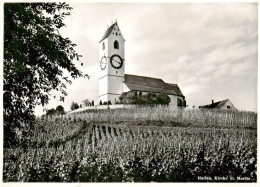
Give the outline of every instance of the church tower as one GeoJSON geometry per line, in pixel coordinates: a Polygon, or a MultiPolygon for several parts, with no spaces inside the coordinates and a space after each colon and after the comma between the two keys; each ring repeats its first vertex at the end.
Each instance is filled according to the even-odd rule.
{"type": "Polygon", "coordinates": [[[102,103],[110,101],[113,105],[117,101],[119,101],[119,97],[124,90],[123,84],[125,73],[125,67],[124,46],[125,40],[122,35],[117,22],[116,22],[109,27],[108,27],[103,37],[99,43],[99,66],[100,64],[99,71],[99,102],[102,101],[102,103]]]}

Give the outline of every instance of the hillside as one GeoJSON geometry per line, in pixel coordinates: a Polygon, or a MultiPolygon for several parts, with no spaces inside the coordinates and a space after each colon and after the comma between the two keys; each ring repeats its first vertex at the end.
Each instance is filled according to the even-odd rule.
{"type": "Polygon", "coordinates": [[[141,182],[155,181],[160,182],[181,182],[192,181],[207,182],[222,181],[252,182],[256,181],[256,140],[257,114],[250,112],[235,112],[200,110],[184,110],[173,108],[158,106],[156,107],[138,107],[131,109],[102,110],[64,116],[37,119],[34,131],[27,144],[19,147],[5,148],[4,153],[4,167],[3,178],[5,182],[18,181],[43,181],[102,182],[124,182],[128,181],[141,182]]]}

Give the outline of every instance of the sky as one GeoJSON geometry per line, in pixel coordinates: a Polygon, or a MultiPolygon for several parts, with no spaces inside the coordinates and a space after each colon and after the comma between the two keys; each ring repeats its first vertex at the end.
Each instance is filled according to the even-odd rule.
{"type": "MultiPolygon", "coordinates": [[[[169,83],[177,83],[185,96],[188,107],[210,104],[212,100],[217,101],[228,99],[240,110],[257,111],[257,86],[258,20],[257,3],[251,3],[69,3],[73,8],[71,15],[65,18],[66,27],[60,31],[61,35],[70,39],[73,43],[77,44],[76,51],[84,57],[79,60],[85,64],[81,67],[78,61],[77,66],[81,71],[90,75],[90,79],[80,78],[73,80],[71,85],[67,85],[67,96],[64,102],[60,102],[56,99],[51,99],[48,105],[44,108],[49,109],[61,105],[68,111],[73,101],[81,104],[84,99],[94,100],[96,105],[98,101],[99,57],[98,45],[107,28],[116,20],[125,39],[125,73],[130,74],[160,78],[169,83]]],[[[36,106],[36,115],[40,115],[44,112],[42,106],[36,106]]]]}

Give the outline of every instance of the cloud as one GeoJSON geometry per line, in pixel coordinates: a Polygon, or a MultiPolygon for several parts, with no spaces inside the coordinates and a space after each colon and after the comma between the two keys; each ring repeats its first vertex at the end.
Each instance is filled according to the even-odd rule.
{"type": "MultiPolygon", "coordinates": [[[[258,18],[257,3],[159,3],[72,3],[73,9],[72,14],[66,21],[67,26],[63,33],[78,45],[76,50],[83,55],[81,60],[85,64],[79,69],[91,75],[91,80],[76,79],[68,88],[68,96],[64,107],[68,109],[72,101],[80,101],[86,98],[98,100],[98,43],[113,18],[118,20],[119,26],[126,41],[125,45],[126,73],[140,75],[149,76],[149,68],[151,76],[161,78],[166,82],[178,83],[186,97],[188,104],[195,106],[209,103],[212,99],[216,100],[229,98],[239,109],[256,111],[257,62],[258,18]]],[[[49,106],[53,106],[57,103],[51,101],[49,106]]]]}

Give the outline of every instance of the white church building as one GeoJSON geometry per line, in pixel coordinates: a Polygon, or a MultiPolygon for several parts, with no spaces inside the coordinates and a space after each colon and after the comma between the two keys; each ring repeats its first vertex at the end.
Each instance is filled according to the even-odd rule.
{"type": "Polygon", "coordinates": [[[171,100],[170,105],[177,106],[185,106],[186,104],[185,97],[181,91],[177,84],[166,83],[161,79],[142,76],[135,75],[125,74],[125,52],[124,50],[125,40],[121,32],[117,22],[116,22],[109,27],[108,27],[103,37],[99,43],[99,62],[100,66],[99,81],[99,101],[106,102],[110,101],[114,105],[118,100],[119,102],[119,97],[123,92],[134,91],[146,93],[146,92],[159,93],[163,93],[168,95],[171,100]]]}

